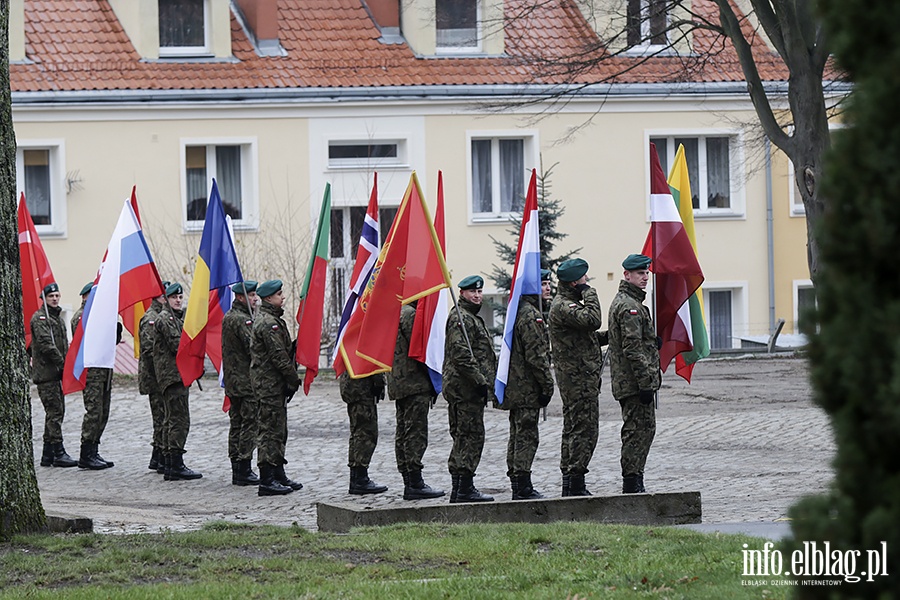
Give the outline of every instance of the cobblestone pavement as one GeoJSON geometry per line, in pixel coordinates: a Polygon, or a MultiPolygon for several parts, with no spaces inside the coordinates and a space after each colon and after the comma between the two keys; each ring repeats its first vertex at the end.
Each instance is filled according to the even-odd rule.
{"type": "MultiPolygon", "coordinates": [[[[317,502],[333,502],[377,508],[407,504],[402,498],[402,481],[396,469],[393,450],[394,408],[390,400],[379,404],[380,439],[369,471],[373,479],[390,487],[383,495],[358,497],[347,494],[348,480],[347,455],[348,421],[336,382],[325,375],[314,383],[309,397],[298,396],[289,404],[288,476],[304,483],[304,489],[286,496],[259,498],[255,487],[231,486],[227,445],[228,417],[221,411],[222,393],[213,380],[204,381],[204,391],[191,388],[191,427],[184,463],[204,474],[201,480],[169,482],[146,468],[150,455],[151,424],[147,397],[138,395],[136,383],[118,380],[114,386],[111,414],[100,452],[116,466],[98,472],[36,466],[43,503],[48,512],[91,517],[98,532],[149,532],[197,528],[209,520],[286,525],[293,523],[315,531],[317,502]]],[[[811,403],[807,364],[803,359],[784,357],[706,360],[696,367],[691,386],[670,372],[665,375],[657,419],[657,436],[648,461],[645,482],[649,492],[701,491],[705,523],[770,522],[785,519],[787,510],[799,497],[824,490],[832,478],[833,438],[826,414],[811,403]]],[[[600,401],[600,438],[587,479],[588,487],[596,496],[620,493],[619,452],[620,410],[611,395],[607,372],[600,401]]],[[[508,428],[507,412],[489,409],[484,413],[487,440],[475,485],[502,501],[509,498],[505,459],[508,428]]],[[[560,496],[559,447],[562,424],[561,403],[557,392],[541,425],[541,444],[533,469],[534,486],[550,498],[560,496]]],[[[425,457],[425,481],[450,493],[450,477],[445,466],[450,446],[445,402],[440,398],[430,415],[430,445],[425,457]]],[[[80,393],[67,396],[64,435],[68,452],[77,458],[83,407],[80,393]]],[[[44,413],[33,387],[33,424],[36,465],[40,455],[44,413]]],[[[446,497],[417,503],[445,503],[446,497]]]]}

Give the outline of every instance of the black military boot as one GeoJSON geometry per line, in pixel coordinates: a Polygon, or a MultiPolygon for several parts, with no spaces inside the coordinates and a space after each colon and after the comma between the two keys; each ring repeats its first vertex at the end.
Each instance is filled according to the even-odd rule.
{"type": "Polygon", "coordinates": [[[254,486],[259,485],[259,477],[252,471],[250,461],[249,459],[245,460],[232,460],[232,484],[239,486],[254,486]]]}
{"type": "Polygon", "coordinates": [[[82,442],[80,452],[80,457],[78,461],[78,467],[83,469],[98,470],[109,468],[109,466],[106,462],[99,459],[97,453],[97,445],[89,442],[82,442]]]}
{"type": "Polygon", "coordinates": [[[622,493],[625,494],[639,493],[643,492],[642,485],[639,478],[639,475],[635,474],[631,474],[623,476],[623,484],[622,493]]]}
{"type": "Polygon", "coordinates": [[[66,451],[62,442],[53,443],[51,448],[52,454],[52,466],[57,467],[73,467],[79,463],[71,457],[66,451]]]}
{"type": "Polygon", "coordinates": [[[544,496],[533,488],[530,474],[525,474],[511,477],[513,491],[512,500],[534,500],[544,498],[544,496]]]}
{"type": "Polygon", "coordinates": [[[293,490],[299,490],[303,488],[303,484],[289,479],[285,473],[283,465],[277,467],[273,467],[273,471],[274,479],[282,485],[293,490]]]}
{"type": "Polygon", "coordinates": [[[406,500],[427,499],[440,497],[446,495],[443,490],[432,488],[423,481],[421,471],[412,471],[402,474],[404,482],[404,489],[403,498],[406,500]]]}
{"type": "Polygon", "coordinates": [[[451,498],[451,502],[489,502],[495,499],[491,496],[483,494],[474,486],[473,480],[475,475],[460,475],[459,484],[459,488],[455,500],[451,498]]]}
{"type": "Polygon", "coordinates": [[[153,470],[157,470],[159,466],[160,460],[160,453],[158,448],[154,446],[152,452],[150,461],[148,465],[148,469],[153,470]]]}
{"type": "Polygon", "coordinates": [[[193,480],[202,478],[202,474],[185,467],[183,460],[183,455],[180,453],[170,454],[169,461],[171,465],[167,465],[166,471],[164,477],[166,481],[187,480],[193,480]]]}
{"type": "Polygon", "coordinates": [[[265,464],[259,464],[260,479],[258,491],[258,496],[265,496],[284,495],[292,493],[294,490],[290,487],[283,485],[275,479],[275,467],[265,464]]]}
{"type": "Polygon", "coordinates": [[[571,496],[571,475],[563,475],[562,480],[562,486],[561,497],[567,497],[571,496]]]}
{"type": "Polygon", "coordinates": [[[94,455],[98,460],[107,464],[107,468],[114,466],[114,462],[107,460],[100,455],[99,454],[99,449],[100,441],[94,443],[94,455]]]}
{"type": "Polygon", "coordinates": [[[584,474],[578,475],[573,474],[569,476],[570,480],[569,491],[569,496],[590,496],[592,495],[585,487],[584,474]]]}
{"type": "Polygon", "coordinates": [[[451,474],[452,487],[451,489],[450,502],[455,504],[458,493],[460,482],[460,475],[451,474]]]}
{"type": "Polygon", "coordinates": [[[376,494],[385,492],[388,488],[385,486],[377,484],[370,479],[367,472],[367,467],[350,467],[350,478],[349,493],[355,495],[376,494]]]}

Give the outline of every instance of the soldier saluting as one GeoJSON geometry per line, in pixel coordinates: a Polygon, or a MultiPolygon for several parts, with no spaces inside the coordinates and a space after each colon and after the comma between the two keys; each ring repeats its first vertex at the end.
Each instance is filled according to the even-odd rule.
{"type": "Polygon", "coordinates": [[[621,467],[623,478],[623,493],[645,493],[643,481],[644,468],[655,433],[656,427],[654,399],[661,382],[659,367],[660,362],[658,344],[649,310],[643,303],[649,278],[650,257],[632,253],[623,262],[623,278],[609,311],[609,327],[610,363],[613,395],[621,406],[623,425],[621,432],[621,467]]]}

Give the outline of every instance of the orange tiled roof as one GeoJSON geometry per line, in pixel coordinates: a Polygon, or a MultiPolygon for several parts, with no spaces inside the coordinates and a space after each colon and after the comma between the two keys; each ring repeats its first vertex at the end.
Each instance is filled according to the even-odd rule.
{"type": "MultiPolygon", "coordinates": [[[[648,83],[685,81],[720,82],[743,81],[743,76],[732,47],[720,43],[710,31],[697,31],[693,40],[697,49],[708,57],[686,78],[683,57],[659,57],[644,61],[634,58],[619,58],[575,72],[553,61],[591,47],[602,53],[597,38],[571,0],[553,0],[536,4],[531,0],[506,0],[507,14],[525,14],[507,23],[505,57],[420,58],[405,44],[390,45],[379,42],[380,33],[359,0],[278,0],[279,40],[288,55],[281,57],[259,57],[235,17],[231,17],[232,48],[235,61],[142,61],[106,0],[25,0],[26,63],[11,64],[11,84],[14,92],[51,91],[262,89],[335,87],[591,83],[604,81],[627,66],[631,69],[615,78],[617,82],[648,83]],[[715,49],[711,56],[703,49],[715,49]]],[[[785,66],[758,41],[755,45],[762,79],[770,81],[786,80],[785,66]]],[[[716,14],[711,0],[695,0],[693,9],[716,14]]]]}

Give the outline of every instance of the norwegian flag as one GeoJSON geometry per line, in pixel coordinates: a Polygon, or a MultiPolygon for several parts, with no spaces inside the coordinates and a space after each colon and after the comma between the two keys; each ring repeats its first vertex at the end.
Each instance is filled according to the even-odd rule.
{"type": "Polygon", "coordinates": [[[343,309],[338,331],[336,344],[332,357],[336,377],[345,371],[345,365],[340,353],[346,327],[370,278],[380,250],[380,236],[378,212],[377,187],[377,173],[375,173],[372,190],[360,237],[355,264],[350,280],[349,293],[343,309]]]}

